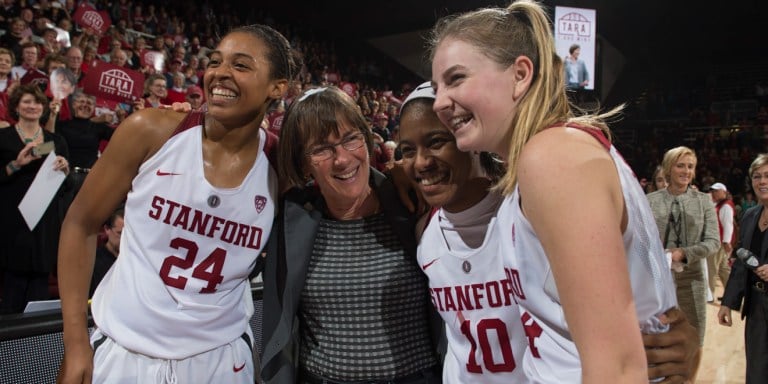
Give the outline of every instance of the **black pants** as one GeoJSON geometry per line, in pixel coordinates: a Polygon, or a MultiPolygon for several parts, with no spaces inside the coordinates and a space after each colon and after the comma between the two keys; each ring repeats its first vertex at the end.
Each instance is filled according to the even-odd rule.
{"type": "Polygon", "coordinates": [[[746,369],[746,384],[763,384],[768,382],[768,294],[765,293],[753,287],[750,298],[750,311],[746,314],[745,335],[746,369]]]}
{"type": "Polygon", "coordinates": [[[298,382],[302,384],[442,384],[442,379],[440,370],[436,365],[435,367],[423,370],[410,375],[392,380],[373,380],[349,382],[334,381],[305,371],[306,370],[300,370],[298,382]]]}

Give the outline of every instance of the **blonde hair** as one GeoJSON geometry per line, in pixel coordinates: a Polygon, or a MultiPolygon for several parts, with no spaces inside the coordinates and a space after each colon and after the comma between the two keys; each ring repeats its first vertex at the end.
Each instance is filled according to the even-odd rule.
{"type": "Polygon", "coordinates": [[[749,168],[749,172],[748,176],[751,178],[754,172],[759,168],[763,166],[768,165],[768,154],[764,153],[760,153],[762,154],[758,154],[754,161],[751,164],[749,168]]]}
{"type": "Polygon", "coordinates": [[[512,65],[519,56],[529,57],[533,64],[533,77],[529,88],[521,100],[510,127],[511,137],[508,150],[507,171],[496,187],[508,195],[514,190],[517,180],[517,161],[524,146],[534,135],[546,128],[571,122],[598,128],[611,138],[605,120],[616,115],[623,109],[623,104],[604,114],[575,117],[565,91],[563,60],[556,54],[549,16],[541,4],[532,0],[517,0],[505,8],[485,8],[459,15],[449,16],[438,21],[431,34],[429,43],[430,59],[434,59],[434,54],[441,41],[447,38],[457,39],[473,45],[480,52],[504,68],[512,65]]]}
{"type": "MultiPolygon", "coordinates": [[[[688,155],[692,156],[695,162],[697,162],[697,158],[695,153],[693,149],[684,146],[681,146],[670,149],[664,155],[661,166],[663,170],[663,174],[665,178],[668,183],[670,182],[671,171],[675,164],[684,156],[688,155]]],[[[694,172],[692,179],[696,178],[695,177],[695,169],[694,172]]]]}

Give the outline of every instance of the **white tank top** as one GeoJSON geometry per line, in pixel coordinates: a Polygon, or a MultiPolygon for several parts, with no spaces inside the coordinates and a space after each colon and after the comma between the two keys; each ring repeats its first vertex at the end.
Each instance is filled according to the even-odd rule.
{"type": "MultiPolygon", "coordinates": [[[[517,187],[513,193],[505,198],[499,210],[496,234],[500,239],[501,253],[505,254],[505,264],[506,268],[520,271],[521,296],[519,303],[523,317],[530,316],[527,325],[536,323],[543,331],[532,347],[526,350],[523,364],[526,376],[534,383],[578,383],[581,379],[581,367],[577,349],[570,335],[548,260],[536,234],[520,208],[519,193],[517,187]]],[[[573,126],[595,136],[608,150],[618,170],[628,217],[628,223],[623,239],[637,316],[640,322],[639,329],[646,333],[659,333],[669,328],[659,323],[657,316],[677,305],[674,283],[665,257],[654,219],[646,198],[633,172],[613,146],[609,144],[597,130],[573,126]]],[[[593,276],[585,276],[585,279],[600,278],[593,276]]]]}
{"type": "MultiPolygon", "coordinates": [[[[463,244],[458,236],[467,236],[474,228],[469,228],[463,222],[449,222],[446,213],[439,209],[433,216],[423,234],[418,249],[418,262],[429,279],[430,292],[433,304],[445,322],[448,345],[443,371],[443,383],[525,383],[521,361],[527,344],[510,275],[514,272],[504,269],[502,254],[498,253],[497,237],[491,236],[496,220],[486,216],[490,221],[482,243],[478,248],[472,249],[463,244]]],[[[462,217],[473,219],[488,213],[494,215],[502,196],[491,192],[483,201],[461,213],[462,217]]]]}
{"type": "Polygon", "coordinates": [[[216,348],[241,336],[248,328],[253,309],[248,276],[268,239],[275,213],[277,178],[263,148],[272,146],[267,132],[260,131],[260,151],[253,166],[238,188],[218,188],[211,185],[204,176],[202,149],[202,124],[185,129],[181,128],[149,159],[141,165],[127,197],[120,255],[95,292],[92,305],[94,321],[100,330],[128,350],[163,359],[181,359],[216,348]]]}

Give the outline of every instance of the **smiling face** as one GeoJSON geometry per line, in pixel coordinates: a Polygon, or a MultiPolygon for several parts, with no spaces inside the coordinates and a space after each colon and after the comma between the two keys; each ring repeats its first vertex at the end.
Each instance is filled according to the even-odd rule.
{"type": "Polygon", "coordinates": [[[75,112],[75,117],[85,119],[91,118],[93,116],[95,109],[95,105],[94,100],[84,95],[80,95],[75,99],[73,104],[73,108],[75,112]]]}
{"type": "Polygon", "coordinates": [[[276,82],[270,79],[271,66],[266,56],[267,48],[263,41],[255,36],[244,32],[236,32],[228,34],[210,55],[210,60],[204,75],[205,92],[209,114],[219,121],[232,120],[242,123],[246,121],[255,121],[259,115],[265,112],[270,95],[280,97],[281,93],[276,82]]]}
{"type": "Polygon", "coordinates": [[[670,171],[669,184],[677,189],[684,189],[692,182],[695,176],[696,161],[695,157],[689,154],[681,156],[675,163],[673,163],[670,171]]]}
{"type": "Polygon", "coordinates": [[[166,80],[158,78],[154,80],[150,86],[150,91],[152,95],[156,97],[161,99],[167,97],[167,84],[166,80]]]}
{"type": "Polygon", "coordinates": [[[15,19],[11,24],[11,34],[15,36],[21,36],[27,25],[24,21],[20,19],[15,19]]]}
{"type": "Polygon", "coordinates": [[[11,70],[13,64],[12,61],[13,61],[10,55],[8,54],[0,54],[0,76],[8,76],[11,70]]]}
{"type": "Polygon", "coordinates": [[[27,93],[22,96],[16,109],[19,116],[19,120],[34,121],[39,121],[40,118],[43,112],[43,104],[38,101],[33,94],[27,93]]]}
{"type": "Polygon", "coordinates": [[[307,153],[316,152],[318,148],[334,145],[333,156],[324,160],[315,160],[309,154],[306,158],[306,172],[311,175],[329,205],[337,204],[346,205],[368,195],[369,190],[370,158],[364,137],[360,131],[342,118],[338,118],[339,125],[338,134],[333,132],[322,142],[311,142],[306,145],[307,153]],[[363,144],[356,149],[348,150],[343,143],[350,143],[357,140],[362,140],[363,144]]]}
{"type": "Polygon", "coordinates": [[[73,93],[75,87],[71,80],[68,78],[68,74],[65,73],[66,69],[61,69],[54,71],[51,77],[51,81],[49,85],[51,92],[53,95],[54,99],[61,100],[67,97],[73,93]]]}
{"type": "Polygon", "coordinates": [[[751,176],[751,183],[754,193],[754,197],[763,205],[768,206],[768,165],[764,165],[759,167],[754,170],[751,176]]]}
{"type": "Polygon", "coordinates": [[[486,194],[487,183],[470,182],[481,177],[477,164],[472,154],[460,151],[452,134],[442,123],[431,109],[431,99],[417,99],[408,103],[401,116],[400,129],[400,147],[403,157],[403,166],[407,174],[416,182],[426,201],[430,206],[441,207],[450,212],[460,212],[480,201],[486,194]]]}
{"type": "Polygon", "coordinates": [[[465,152],[470,150],[503,153],[507,150],[508,137],[511,133],[512,122],[515,115],[517,103],[513,94],[516,83],[513,66],[503,68],[472,45],[454,38],[446,38],[437,47],[432,63],[433,83],[436,88],[437,98],[434,104],[434,109],[440,119],[453,133],[456,137],[458,147],[465,152]]]}

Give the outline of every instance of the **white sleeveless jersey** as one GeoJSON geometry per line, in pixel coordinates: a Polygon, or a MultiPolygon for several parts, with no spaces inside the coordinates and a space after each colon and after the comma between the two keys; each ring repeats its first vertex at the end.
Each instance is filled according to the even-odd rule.
{"type": "MultiPolygon", "coordinates": [[[[526,345],[526,339],[513,290],[514,286],[509,274],[504,268],[502,255],[498,253],[497,237],[490,236],[496,220],[491,220],[484,241],[479,248],[460,254],[451,250],[443,235],[441,225],[446,226],[442,212],[437,212],[431,219],[422,236],[418,250],[418,262],[429,279],[429,288],[433,304],[445,322],[448,344],[443,371],[443,383],[525,383],[521,363],[526,345]]],[[[501,197],[493,193],[496,208],[501,197]]],[[[460,223],[451,223],[455,229],[460,223]]]]}
{"type": "Polygon", "coordinates": [[[277,178],[264,150],[268,140],[266,132],[260,131],[260,151],[253,166],[238,188],[214,188],[204,177],[202,150],[202,125],[197,125],[177,132],[149,159],[141,165],[127,197],[120,255],[96,291],[92,303],[94,321],[100,330],[128,350],[163,359],[181,359],[216,348],[240,337],[248,328],[253,309],[248,276],[268,239],[275,213],[277,178]]]}
{"type": "MultiPolygon", "coordinates": [[[[520,271],[521,297],[519,304],[526,328],[540,329],[540,335],[526,352],[523,363],[526,377],[533,383],[581,383],[581,364],[576,347],[569,332],[557,290],[546,255],[536,234],[520,208],[519,193],[517,187],[513,193],[505,198],[499,210],[496,234],[500,239],[501,253],[505,255],[505,265],[508,269],[520,271]]],[[[646,333],[656,333],[665,331],[669,328],[659,323],[657,316],[676,305],[675,288],[653,216],[645,196],[633,172],[613,146],[600,135],[599,140],[607,147],[618,171],[628,218],[628,223],[623,238],[634,300],[639,321],[638,331],[646,333]]],[[[585,276],[584,279],[594,279],[600,276],[585,276]]],[[[594,136],[594,132],[581,128],[594,136]]]]}

